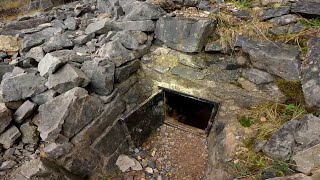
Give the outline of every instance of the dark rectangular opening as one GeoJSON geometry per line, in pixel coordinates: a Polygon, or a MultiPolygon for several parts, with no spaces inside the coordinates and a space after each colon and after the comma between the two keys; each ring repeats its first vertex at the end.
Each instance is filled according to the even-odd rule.
{"type": "Polygon", "coordinates": [[[183,128],[187,128],[195,130],[201,134],[207,134],[210,130],[215,116],[218,108],[218,103],[213,102],[198,98],[185,94],[163,88],[164,92],[165,100],[165,110],[166,122],[172,125],[172,124],[178,126],[183,126],[183,128]]]}

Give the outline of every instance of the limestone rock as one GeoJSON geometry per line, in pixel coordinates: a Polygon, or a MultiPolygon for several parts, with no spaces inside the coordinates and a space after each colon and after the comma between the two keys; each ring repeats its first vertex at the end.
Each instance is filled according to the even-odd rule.
{"type": "Polygon", "coordinates": [[[115,67],[113,63],[105,59],[97,58],[96,58],[91,61],[88,61],[84,63],[81,69],[88,77],[90,80],[90,88],[96,93],[100,95],[109,95],[113,90],[114,85],[114,81],[115,67]]]}
{"type": "Polygon", "coordinates": [[[171,48],[185,52],[200,52],[202,49],[210,33],[214,30],[215,26],[215,22],[210,20],[199,20],[187,18],[171,17],[163,17],[158,20],[155,33],[157,39],[161,40],[166,45],[171,48]]]}
{"type": "Polygon", "coordinates": [[[35,145],[37,144],[39,140],[38,136],[37,127],[33,125],[30,124],[30,122],[27,122],[22,125],[21,124],[20,130],[22,134],[22,142],[26,144],[31,144],[35,145]]]}
{"type": "Polygon", "coordinates": [[[36,110],[37,106],[36,104],[28,100],[24,102],[16,111],[13,116],[14,121],[19,124],[21,123],[27,118],[31,115],[32,115],[35,110],[36,110]]]}
{"type": "Polygon", "coordinates": [[[1,134],[10,123],[12,119],[12,114],[10,110],[6,107],[4,103],[0,103],[0,132],[1,134]]]}
{"type": "Polygon", "coordinates": [[[13,144],[16,140],[17,139],[21,136],[21,134],[19,130],[16,126],[12,126],[0,135],[0,144],[2,144],[5,149],[9,149],[13,144]]]}
{"type": "Polygon", "coordinates": [[[292,156],[292,160],[296,163],[296,170],[302,172],[306,174],[309,174],[312,169],[319,166],[320,164],[320,153],[319,155],[320,148],[320,144],[317,145],[303,151],[301,151],[296,154],[292,156]]]}
{"type": "Polygon", "coordinates": [[[308,41],[308,53],[306,61],[306,65],[302,68],[302,87],[304,94],[305,100],[308,106],[318,108],[319,110],[320,106],[320,98],[318,94],[320,93],[320,84],[319,75],[320,71],[319,67],[320,59],[320,54],[319,50],[320,46],[320,38],[313,38],[308,41]]]}
{"type": "Polygon", "coordinates": [[[49,75],[48,81],[46,84],[50,90],[51,89],[52,89],[60,93],[66,92],[67,91],[75,87],[83,87],[87,86],[90,80],[89,79],[82,71],[72,65],[68,64],[66,64],[61,68],[53,74],[49,75]]]}
{"type": "Polygon", "coordinates": [[[19,43],[18,38],[12,36],[8,36],[0,35],[0,51],[9,52],[15,52],[19,51],[20,45],[20,41],[19,43]]]}
{"type": "Polygon", "coordinates": [[[34,96],[43,92],[47,89],[45,85],[46,79],[40,76],[39,76],[32,74],[24,73],[2,80],[1,85],[2,94],[4,102],[15,101],[19,101],[19,100],[34,96]]]}
{"type": "Polygon", "coordinates": [[[245,41],[242,45],[243,51],[249,54],[251,61],[256,68],[265,70],[270,73],[281,77],[285,79],[290,81],[299,80],[301,62],[299,58],[299,51],[297,47],[284,44],[265,42],[261,42],[245,41]]]}
{"type": "Polygon", "coordinates": [[[312,17],[320,17],[320,2],[315,0],[297,0],[296,2],[292,4],[291,10],[293,13],[297,13],[303,15],[303,16],[312,17]]]}
{"type": "Polygon", "coordinates": [[[264,84],[272,82],[274,80],[272,76],[268,73],[263,71],[261,71],[257,69],[251,68],[252,69],[247,69],[243,70],[242,74],[244,78],[245,78],[256,84],[261,85],[259,84],[264,84]]]}

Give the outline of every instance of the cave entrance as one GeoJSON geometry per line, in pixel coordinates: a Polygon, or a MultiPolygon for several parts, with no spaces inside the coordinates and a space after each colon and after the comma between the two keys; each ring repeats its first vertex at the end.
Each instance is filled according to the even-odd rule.
{"type": "Polygon", "coordinates": [[[182,93],[163,88],[164,93],[165,113],[165,123],[172,126],[201,135],[207,135],[211,128],[215,116],[218,108],[218,103],[213,102],[192,96],[182,93]]]}

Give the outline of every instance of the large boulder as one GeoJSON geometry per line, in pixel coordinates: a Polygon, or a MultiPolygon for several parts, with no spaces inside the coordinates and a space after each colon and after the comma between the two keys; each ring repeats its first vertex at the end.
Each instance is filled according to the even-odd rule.
{"type": "Polygon", "coordinates": [[[299,58],[299,51],[298,47],[279,43],[271,42],[257,42],[246,40],[242,43],[242,48],[244,52],[248,53],[251,61],[256,68],[260,69],[265,70],[270,73],[281,77],[288,81],[292,81],[299,80],[301,62],[299,58]]]}
{"type": "Polygon", "coordinates": [[[4,102],[15,101],[19,101],[19,100],[28,98],[41,93],[45,91],[47,88],[45,84],[47,80],[44,78],[31,73],[23,73],[15,76],[9,77],[5,79],[3,79],[1,83],[1,87],[3,99],[4,102]]]}
{"type": "Polygon", "coordinates": [[[84,127],[88,124],[98,116],[100,115],[103,104],[99,98],[92,96],[90,96],[86,90],[82,88],[77,87],[72,89],[64,94],[59,96],[48,102],[44,104],[39,107],[39,111],[41,119],[38,129],[40,133],[41,138],[45,141],[54,143],[60,134],[68,138],[70,138],[76,134],[84,127]]]}
{"type": "Polygon", "coordinates": [[[52,89],[60,93],[63,93],[75,87],[86,87],[90,81],[88,77],[80,70],[72,65],[68,64],[66,64],[61,68],[53,74],[49,75],[48,81],[46,84],[49,89],[52,89]]]}
{"type": "Polygon", "coordinates": [[[90,80],[89,88],[90,87],[92,91],[100,95],[108,95],[113,91],[114,83],[115,65],[111,62],[105,59],[100,58],[96,58],[91,61],[86,61],[83,65],[81,69],[88,77],[90,80]]]}
{"type": "Polygon", "coordinates": [[[320,95],[319,97],[320,89],[320,81],[319,76],[320,71],[319,67],[320,59],[320,38],[313,38],[308,41],[308,52],[306,60],[306,64],[302,69],[302,87],[304,94],[305,100],[308,106],[312,107],[316,107],[318,110],[320,107],[320,95]]]}
{"type": "Polygon", "coordinates": [[[161,40],[166,45],[171,48],[185,52],[200,52],[203,48],[206,42],[208,37],[215,27],[216,22],[212,20],[202,19],[195,19],[176,17],[161,17],[157,22],[155,34],[157,39],[161,40]]]}
{"type": "Polygon", "coordinates": [[[293,13],[297,13],[303,15],[303,16],[312,17],[320,17],[320,1],[314,0],[299,0],[292,4],[291,10],[293,13]]]}

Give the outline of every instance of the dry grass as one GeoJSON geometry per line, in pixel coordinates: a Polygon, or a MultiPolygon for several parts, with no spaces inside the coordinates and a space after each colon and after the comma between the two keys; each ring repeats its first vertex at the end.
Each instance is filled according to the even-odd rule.
{"type": "Polygon", "coordinates": [[[23,12],[25,12],[26,9],[28,5],[29,1],[30,0],[0,0],[0,19],[8,20],[12,20],[14,19],[23,12]]]}

